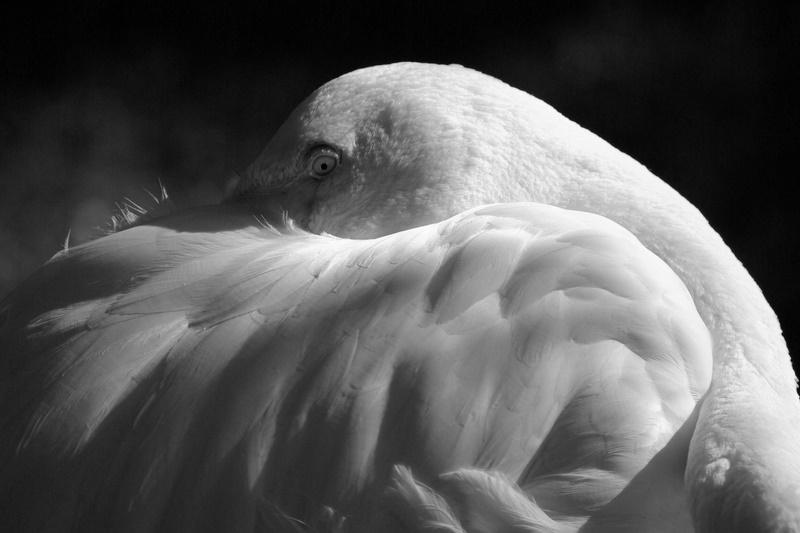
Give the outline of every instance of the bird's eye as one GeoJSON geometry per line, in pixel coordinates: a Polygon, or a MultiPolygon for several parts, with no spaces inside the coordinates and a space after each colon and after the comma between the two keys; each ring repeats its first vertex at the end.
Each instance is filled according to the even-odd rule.
{"type": "Polygon", "coordinates": [[[312,176],[317,177],[321,177],[330,173],[338,167],[339,163],[339,154],[331,148],[325,146],[314,149],[310,156],[310,168],[312,176]]]}

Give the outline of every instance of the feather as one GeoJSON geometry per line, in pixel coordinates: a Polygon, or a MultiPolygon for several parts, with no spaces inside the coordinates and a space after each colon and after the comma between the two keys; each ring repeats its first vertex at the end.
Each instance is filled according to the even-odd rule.
{"type": "MultiPolygon", "coordinates": [[[[74,248],[58,261],[61,269],[43,272],[44,283],[62,286],[63,309],[42,314],[18,292],[11,296],[15,323],[31,322],[33,335],[14,340],[17,356],[32,363],[5,387],[3,432],[16,436],[16,447],[3,450],[7,479],[21,479],[44,457],[63,457],[70,462],[55,471],[59,491],[74,477],[88,486],[113,481],[116,493],[80,492],[76,523],[150,524],[219,524],[223,515],[207,502],[236,499],[236,516],[255,518],[261,493],[286,515],[306,523],[317,511],[307,502],[318,501],[344,514],[374,487],[391,481],[411,510],[431,496],[395,469],[399,463],[423,477],[469,464],[522,477],[527,483],[596,465],[624,479],[646,463],[693,409],[695,392],[707,387],[708,344],[665,342],[684,328],[704,329],[682,284],[666,269],[648,278],[643,272],[659,261],[618,228],[592,229],[593,239],[569,237],[578,225],[593,226],[591,216],[529,204],[467,212],[448,222],[373,240],[357,241],[226,225],[249,217],[237,207],[205,211],[206,234],[174,232],[180,221],[138,226],[74,248]],[[65,281],[79,265],[84,272],[97,272],[94,299],[85,302],[81,283],[65,281]],[[553,380],[539,368],[560,360],[560,378],[553,380]],[[664,351],[674,354],[654,369],[645,362],[664,351]],[[594,323],[592,336],[575,337],[574,327],[594,323]],[[608,262],[625,266],[609,279],[608,262]],[[596,294],[576,294],[579,280],[596,294]],[[690,381],[685,368],[690,368],[706,382],[690,381]],[[110,470],[99,468],[102,456],[112,459],[110,470]],[[107,249],[118,249],[111,272],[107,249]],[[541,277],[543,257],[553,275],[541,277]],[[643,315],[642,306],[662,311],[643,315]],[[675,377],[669,386],[660,376],[675,377]]],[[[504,500],[494,473],[481,499],[504,500]]],[[[588,511],[583,503],[558,511],[583,517],[588,511]]],[[[8,498],[32,497],[13,482],[8,498]]],[[[464,501],[461,477],[447,484],[464,501]]],[[[55,505],[41,517],[67,513],[55,505]]]]}

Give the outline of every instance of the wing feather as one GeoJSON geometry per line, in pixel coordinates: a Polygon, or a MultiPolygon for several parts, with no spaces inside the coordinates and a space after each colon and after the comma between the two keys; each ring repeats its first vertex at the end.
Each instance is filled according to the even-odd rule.
{"type": "MultiPolygon", "coordinates": [[[[528,203],[476,208],[444,222],[373,240],[354,241],[303,233],[291,226],[262,226],[241,206],[213,207],[151,222],[60,253],[3,303],[0,467],[3,498],[15,504],[27,526],[56,531],[65,523],[136,530],[183,527],[212,531],[227,522],[250,530],[258,524],[317,519],[325,508],[338,516],[359,516],[392,488],[400,464],[424,484],[464,467],[498,471],[553,507],[553,493],[569,493],[556,512],[585,516],[612,498],[677,431],[707,387],[710,374],[710,340],[686,290],[674,274],[625,230],[600,217],[528,203]]],[[[501,479],[476,474],[464,480],[501,479]]]]}

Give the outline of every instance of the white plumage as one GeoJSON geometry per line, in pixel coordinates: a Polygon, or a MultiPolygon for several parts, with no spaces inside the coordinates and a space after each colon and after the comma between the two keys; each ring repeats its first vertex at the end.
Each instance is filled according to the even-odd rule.
{"type": "Polygon", "coordinates": [[[299,107],[248,171],[236,196],[223,203],[159,218],[60,253],[2,302],[0,409],[0,527],[18,531],[423,531],[688,531],[779,531],[800,529],[800,407],[778,323],[755,284],[697,211],[644,168],[530,96],[463,67],[400,64],[355,71],[324,86],[299,107]]]}

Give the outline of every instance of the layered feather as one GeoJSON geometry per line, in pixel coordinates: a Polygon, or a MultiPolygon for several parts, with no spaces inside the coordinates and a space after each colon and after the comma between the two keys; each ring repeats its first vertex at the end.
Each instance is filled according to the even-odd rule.
{"type": "MultiPolygon", "coordinates": [[[[443,511],[429,520],[468,531],[492,530],[475,517],[472,501],[503,501],[516,510],[497,517],[540,527],[581,523],[601,513],[684,425],[710,381],[710,338],[687,291],[672,271],[620,226],[598,216],[534,204],[481,206],[446,221],[377,239],[353,240],[309,234],[288,225],[258,225],[245,205],[231,204],[197,210],[150,222],[62,252],[3,302],[0,476],[5,507],[0,522],[39,531],[173,531],[254,531],[277,524],[329,524],[319,530],[359,530],[375,520],[390,493],[406,502],[441,501],[443,511]]],[[[620,510],[612,519],[626,525],[630,510],[620,510]]],[[[642,478],[655,499],[659,490],[642,478]]]]}

